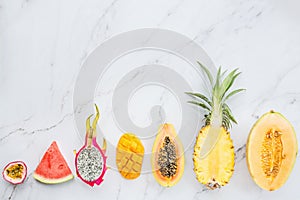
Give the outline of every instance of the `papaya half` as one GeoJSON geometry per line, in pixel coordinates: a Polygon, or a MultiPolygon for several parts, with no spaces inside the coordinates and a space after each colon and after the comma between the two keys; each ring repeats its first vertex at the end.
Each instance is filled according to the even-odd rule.
{"type": "Polygon", "coordinates": [[[173,125],[171,124],[164,124],[160,126],[160,127],[153,145],[151,162],[152,166],[152,170],[154,177],[159,184],[165,187],[170,187],[175,185],[181,178],[183,174],[184,170],[184,150],[181,142],[177,134],[173,125]]]}

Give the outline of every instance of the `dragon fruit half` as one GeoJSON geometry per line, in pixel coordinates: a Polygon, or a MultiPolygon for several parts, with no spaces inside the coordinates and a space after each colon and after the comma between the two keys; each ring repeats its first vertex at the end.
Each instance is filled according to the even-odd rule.
{"type": "Polygon", "coordinates": [[[91,186],[95,184],[99,185],[103,181],[103,177],[107,169],[106,162],[107,157],[105,156],[106,150],[106,141],[107,140],[103,139],[103,148],[101,149],[97,143],[96,138],[97,133],[96,132],[96,126],[100,115],[99,110],[95,103],[96,111],[96,115],[91,128],[90,123],[90,119],[93,115],[89,116],[86,121],[86,132],[85,143],[83,147],[79,151],[76,155],[75,160],[76,171],[77,175],[82,181],[91,186]]]}

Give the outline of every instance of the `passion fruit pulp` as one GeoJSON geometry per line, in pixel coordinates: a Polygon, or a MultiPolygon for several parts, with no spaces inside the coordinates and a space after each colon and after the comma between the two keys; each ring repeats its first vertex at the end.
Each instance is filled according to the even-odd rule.
{"type": "Polygon", "coordinates": [[[10,183],[15,185],[23,183],[27,175],[27,168],[26,164],[22,161],[15,161],[9,163],[5,166],[3,171],[2,173],[4,180],[5,180],[10,183]]]}

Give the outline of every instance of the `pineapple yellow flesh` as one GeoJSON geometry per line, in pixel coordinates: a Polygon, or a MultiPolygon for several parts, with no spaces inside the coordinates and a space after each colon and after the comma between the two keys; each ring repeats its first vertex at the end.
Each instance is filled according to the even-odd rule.
{"type": "Polygon", "coordinates": [[[211,124],[207,134],[206,132],[206,135],[204,139],[203,137],[203,142],[201,144],[200,159],[203,159],[207,157],[214,148],[217,142],[221,136],[222,128],[219,128],[223,125],[216,126],[212,125],[211,124]]]}
{"type": "Polygon", "coordinates": [[[209,130],[211,126],[208,125],[201,129],[196,141],[193,158],[194,162],[194,172],[195,170],[197,180],[203,184],[205,184],[208,188],[213,189],[223,186],[228,183],[233,173],[234,167],[234,150],[232,141],[229,133],[222,127],[219,132],[219,136],[217,141],[214,146],[214,147],[210,152],[205,158],[201,158],[200,156],[204,142],[210,131],[209,130]]]}

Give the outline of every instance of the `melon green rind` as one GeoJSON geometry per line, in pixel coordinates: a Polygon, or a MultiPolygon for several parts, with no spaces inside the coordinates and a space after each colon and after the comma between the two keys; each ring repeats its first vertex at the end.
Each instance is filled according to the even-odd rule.
{"type": "Polygon", "coordinates": [[[73,174],[71,174],[65,177],[57,179],[49,179],[39,175],[35,173],[34,172],[33,176],[35,179],[42,183],[47,184],[55,184],[62,183],[72,180],[74,178],[73,174]]]}

